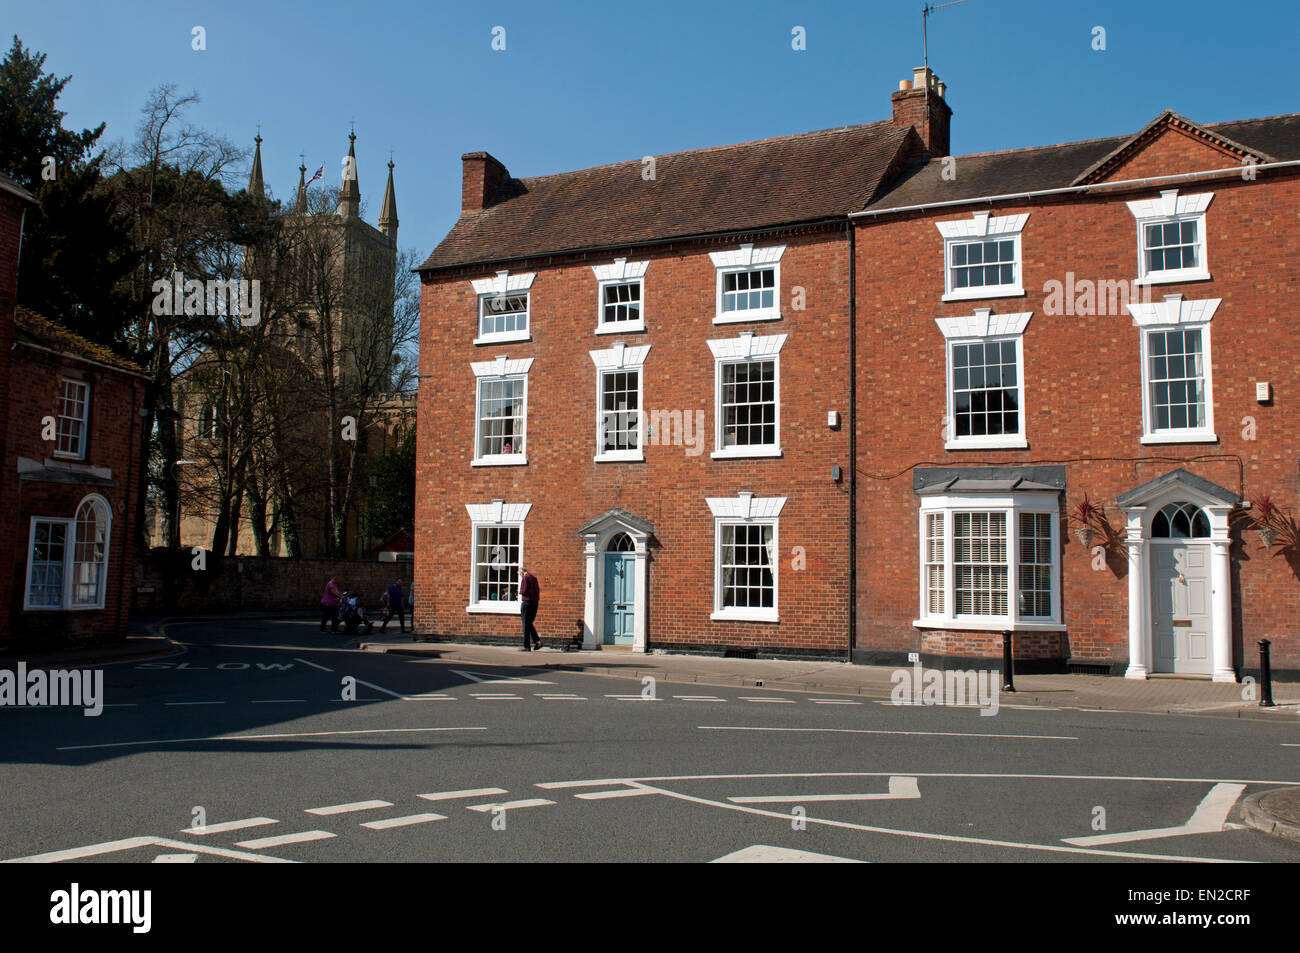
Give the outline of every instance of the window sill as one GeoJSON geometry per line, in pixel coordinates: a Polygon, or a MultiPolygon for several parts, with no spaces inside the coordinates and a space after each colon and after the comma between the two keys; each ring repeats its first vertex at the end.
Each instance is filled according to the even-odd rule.
{"type": "Polygon", "coordinates": [[[1211,431],[1199,430],[1195,431],[1188,431],[1148,434],[1143,436],[1140,442],[1144,445],[1175,444],[1184,443],[1217,443],[1218,439],[1216,434],[1211,431]]]}
{"type": "Polygon", "coordinates": [[[1024,449],[1028,447],[1028,441],[1022,437],[992,438],[962,438],[955,440],[950,440],[945,443],[945,450],[979,450],[1002,449],[1024,449]]]}
{"type": "Polygon", "coordinates": [[[474,339],[473,344],[478,345],[495,344],[532,341],[530,331],[503,332],[482,335],[474,339]]]}
{"type": "Polygon", "coordinates": [[[1153,274],[1136,279],[1134,283],[1139,286],[1143,286],[1212,280],[1212,275],[1206,271],[1191,271],[1187,272],[1174,272],[1153,274]]]}
{"type": "Polygon", "coordinates": [[[477,467],[500,466],[519,466],[526,465],[528,461],[526,454],[503,454],[480,457],[472,461],[472,466],[477,467]]]}
{"type": "Polygon", "coordinates": [[[912,624],[915,628],[923,629],[1000,632],[1065,631],[1067,627],[1063,624],[1056,622],[1036,622],[1012,621],[1008,619],[990,619],[982,617],[978,619],[961,620],[957,619],[924,619],[914,620],[912,624]]]}
{"type": "Polygon", "coordinates": [[[941,301],[948,302],[999,298],[1020,297],[1026,296],[1023,288],[1019,286],[999,286],[995,287],[984,287],[976,289],[964,289],[957,291],[950,291],[941,296],[941,301]]]}
{"type": "Polygon", "coordinates": [[[779,309],[756,309],[751,311],[739,312],[727,312],[716,315],[713,319],[714,325],[766,321],[774,321],[781,320],[783,316],[779,309]]]}
{"type": "Polygon", "coordinates": [[[599,325],[594,332],[599,335],[608,335],[626,333],[643,333],[647,330],[643,320],[637,321],[616,322],[599,325]]]}
{"type": "Polygon", "coordinates": [[[630,451],[614,452],[603,454],[599,454],[593,457],[594,462],[601,463],[611,463],[644,462],[645,458],[643,453],[639,450],[635,451],[630,451]]]}
{"type": "Polygon", "coordinates": [[[519,615],[521,611],[519,601],[507,603],[477,603],[466,606],[466,613],[474,614],[519,615]]]}
{"type": "Polygon", "coordinates": [[[709,618],[714,621],[743,621],[775,623],[779,623],[779,616],[775,610],[731,609],[724,609],[712,612],[709,618]]]}
{"type": "Polygon", "coordinates": [[[710,452],[711,459],[773,458],[781,457],[783,453],[780,447],[747,447],[739,449],[733,448],[710,452]]]}
{"type": "Polygon", "coordinates": [[[104,605],[93,606],[89,605],[69,606],[28,606],[24,605],[23,612],[83,612],[104,611],[104,605]]]}

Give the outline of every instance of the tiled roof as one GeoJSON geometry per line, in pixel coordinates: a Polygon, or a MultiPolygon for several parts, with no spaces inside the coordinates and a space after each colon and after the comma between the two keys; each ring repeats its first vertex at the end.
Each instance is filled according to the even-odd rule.
{"type": "Polygon", "coordinates": [[[880,122],[655,157],[654,180],[643,179],[641,159],[567,173],[510,180],[483,211],[466,212],[422,266],[423,270],[555,253],[624,246],[637,243],[801,223],[839,217],[863,208],[876,192],[911,131],[880,122]]]}
{"type": "MultiPolygon", "coordinates": [[[[893,188],[889,188],[868,209],[878,211],[935,203],[1069,187],[1084,173],[1134,137],[1130,135],[999,152],[957,156],[948,179],[943,178],[944,160],[918,161],[910,164],[893,188]]],[[[1284,116],[1201,125],[1205,129],[1279,161],[1300,159],[1300,113],[1284,116]]]]}
{"type": "Polygon", "coordinates": [[[140,376],[148,377],[144,369],[107,348],[96,344],[58,325],[41,315],[19,305],[15,310],[15,340],[19,342],[26,341],[54,351],[89,360],[140,376]]]}

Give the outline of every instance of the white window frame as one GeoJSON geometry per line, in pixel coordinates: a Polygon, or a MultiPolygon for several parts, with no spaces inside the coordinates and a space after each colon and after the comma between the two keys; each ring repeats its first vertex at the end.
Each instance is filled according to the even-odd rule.
{"type": "Polygon", "coordinates": [[[935,223],[944,240],[943,255],[944,285],[945,291],[941,301],[955,301],[1024,296],[1022,233],[1030,213],[993,217],[988,211],[974,212],[972,217],[935,223]],[[990,240],[1012,240],[1014,244],[1014,281],[1008,284],[954,289],[952,282],[952,249],[956,245],[990,240]]]}
{"type": "Polygon", "coordinates": [[[707,341],[715,360],[714,377],[714,450],[710,453],[713,459],[768,457],[782,457],[781,440],[781,378],[779,353],[789,335],[755,336],[752,332],[742,332],[737,338],[707,341]],[[723,443],[722,370],[723,364],[764,361],[774,362],[775,443],[771,445],[735,445],[728,447],[723,443]]]}
{"type": "Polygon", "coordinates": [[[537,273],[511,274],[504,270],[496,273],[495,278],[475,279],[471,283],[477,297],[476,336],[473,343],[477,345],[526,341],[531,340],[532,314],[531,288],[537,273]],[[484,310],[488,300],[503,295],[521,295],[527,299],[527,309],[525,313],[525,328],[503,332],[482,333],[484,310]]]}
{"type": "Polygon", "coordinates": [[[534,358],[512,359],[505,355],[499,355],[494,361],[474,362],[470,365],[476,377],[474,405],[474,442],[471,466],[521,466],[527,464],[528,377],[534,358]],[[483,381],[523,380],[523,402],[521,432],[523,451],[509,454],[481,454],[482,438],[482,426],[481,405],[483,381]]]}
{"type": "Polygon", "coordinates": [[[646,287],[645,275],[650,261],[629,262],[624,258],[617,258],[613,264],[592,266],[597,281],[598,293],[596,334],[640,333],[646,331],[645,319],[646,287]],[[605,292],[608,287],[632,284],[640,284],[640,318],[637,320],[605,322],[605,292]]]}
{"type": "Polygon", "coordinates": [[[59,405],[56,419],[55,445],[52,454],[55,458],[74,460],[85,460],[89,433],[89,423],[91,403],[91,385],[89,381],[63,376],[59,376],[59,405]],[[68,385],[82,388],[84,394],[83,411],[81,418],[67,417],[63,414],[65,394],[68,385]],[[74,421],[80,425],[77,452],[59,450],[64,420],[74,421]]]}
{"type": "Polygon", "coordinates": [[[919,618],[912,623],[915,627],[977,631],[1026,631],[1063,629],[1061,610],[1061,552],[1059,495],[1052,491],[1027,491],[1013,494],[955,494],[923,496],[919,509],[918,590],[919,618]],[[1007,613],[1003,615],[958,615],[955,611],[954,514],[960,512],[1005,513],[1007,532],[1007,613]],[[1031,616],[1020,617],[1018,596],[1019,544],[1019,515],[1045,513],[1051,516],[1052,581],[1051,586],[1052,615],[1048,617],[1031,616]],[[943,514],[944,573],[943,613],[932,613],[929,609],[929,590],[927,574],[927,515],[943,514]]]}
{"type": "Polygon", "coordinates": [[[109,564],[111,557],[111,546],[113,511],[107,500],[99,494],[90,494],[78,501],[71,517],[32,516],[29,521],[29,536],[25,557],[26,567],[24,576],[23,611],[56,612],[97,611],[105,608],[109,564]],[[95,602],[73,604],[74,579],[76,563],[77,527],[76,514],[88,503],[99,507],[105,521],[105,535],[104,558],[98,589],[98,598],[95,602]],[[64,525],[65,531],[63,570],[59,606],[34,605],[30,602],[35,532],[38,523],[64,525]]]}
{"type": "Polygon", "coordinates": [[[787,497],[759,498],[748,492],[741,492],[738,496],[727,498],[708,498],[706,501],[714,518],[714,547],[713,551],[714,605],[710,618],[714,621],[742,621],[779,623],[780,572],[779,516],[787,497]],[[756,525],[772,527],[772,551],[777,557],[770,560],[773,580],[773,605],[769,607],[726,607],[722,605],[723,594],[721,558],[722,550],[722,533],[724,525],[756,525]]]}
{"type": "Polygon", "coordinates": [[[1147,285],[1179,282],[1211,280],[1208,258],[1208,240],[1206,232],[1206,211],[1214,196],[1214,192],[1179,196],[1177,189],[1160,191],[1160,198],[1130,201],[1126,203],[1136,222],[1138,270],[1137,283],[1147,285]],[[1146,225],[1180,223],[1193,220],[1197,225],[1199,267],[1192,268],[1164,269],[1157,271],[1148,271],[1146,263],[1146,225]]]}
{"type": "Polygon", "coordinates": [[[595,419],[596,436],[596,450],[593,460],[597,462],[643,462],[647,420],[644,399],[644,364],[652,346],[644,345],[629,347],[619,340],[609,349],[588,351],[596,370],[595,419]],[[604,379],[608,373],[637,372],[638,422],[637,426],[638,444],[636,450],[604,451],[603,401],[604,379]]]}
{"type": "Polygon", "coordinates": [[[526,558],[525,522],[531,509],[532,503],[508,503],[501,498],[486,504],[465,504],[471,522],[469,593],[466,612],[472,614],[520,615],[521,608],[519,600],[507,601],[478,601],[478,567],[477,558],[478,534],[481,529],[519,528],[519,570],[527,565],[526,558]]]}
{"type": "Polygon", "coordinates": [[[780,262],[787,245],[778,245],[755,248],[753,244],[741,244],[737,250],[709,253],[716,271],[715,288],[715,311],[714,324],[726,324],[782,320],[781,301],[782,288],[780,262]],[[773,269],[773,307],[741,311],[723,311],[724,275],[757,272],[773,269]]]}
{"type": "Polygon", "coordinates": [[[976,309],[974,314],[960,317],[935,319],[945,339],[945,376],[946,408],[945,449],[953,450],[968,449],[1027,448],[1026,393],[1023,353],[1023,335],[1033,312],[1014,313],[994,315],[990,309],[976,309]],[[1016,347],[1017,373],[1019,397],[1018,433],[1014,434],[957,436],[953,371],[953,345],[958,344],[987,343],[1014,339],[1016,347]]]}
{"type": "Polygon", "coordinates": [[[1186,300],[1179,293],[1164,296],[1163,302],[1129,304],[1129,310],[1139,331],[1139,349],[1141,369],[1143,444],[1198,443],[1217,442],[1214,420],[1214,404],[1212,379],[1211,322],[1222,298],[1186,300]],[[1148,338],[1148,331],[1181,330],[1200,331],[1204,373],[1205,422],[1202,427],[1160,430],[1154,429],[1148,338]]]}

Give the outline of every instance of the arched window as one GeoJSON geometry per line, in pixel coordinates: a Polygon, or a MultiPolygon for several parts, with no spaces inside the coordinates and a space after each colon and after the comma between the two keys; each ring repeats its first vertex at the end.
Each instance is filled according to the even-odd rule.
{"type": "Polygon", "coordinates": [[[77,510],[74,527],[73,562],[71,605],[77,607],[103,607],[111,512],[102,497],[92,496],[84,499],[77,510]]]}
{"type": "Polygon", "coordinates": [[[203,407],[200,423],[198,437],[203,440],[210,440],[215,437],[216,410],[214,405],[208,404],[203,407]]]}
{"type": "Polygon", "coordinates": [[[634,544],[628,533],[619,533],[610,540],[606,551],[613,552],[630,552],[634,551],[634,544]]]}
{"type": "Polygon", "coordinates": [[[1184,502],[1171,502],[1160,509],[1153,518],[1151,534],[1152,538],[1208,538],[1210,534],[1210,526],[1208,518],[1203,510],[1190,503],[1184,502]]]}

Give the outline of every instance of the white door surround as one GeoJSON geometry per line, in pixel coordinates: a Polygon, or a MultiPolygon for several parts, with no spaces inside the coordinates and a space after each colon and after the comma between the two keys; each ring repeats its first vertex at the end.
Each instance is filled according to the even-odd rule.
{"type": "Polygon", "coordinates": [[[633,651],[646,652],[649,541],[654,531],[652,524],[624,510],[612,509],[582,526],[578,534],[583,540],[586,569],[584,607],[583,648],[587,650],[599,649],[604,641],[605,600],[604,595],[604,554],[611,539],[619,533],[625,533],[632,539],[635,567],[634,590],[634,628],[633,651]]]}
{"type": "MultiPolygon", "coordinates": [[[[1236,494],[1179,468],[1118,497],[1119,506],[1126,516],[1128,563],[1129,625],[1129,662],[1125,676],[1142,679],[1171,665],[1158,663],[1156,614],[1158,607],[1154,586],[1172,584],[1168,577],[1162,581],[1155,567],[1157,548],[1176,543],[1196,555],[1208,555],[1209,605],[1197,613],[1208,616],[1209,651],[1207,664],[1200,666],[1215,682],[1235,682],[1237,678],[1233,665],[1230,545],[1228,515],[1241,498],[1236,494]],[[1160,511],[1170,504],[1190,504],[1182,510],[1189,518],[1184,530],[1168,526],[1172,508],[1162,516],[1160,511]],[[1153,522],[1163,520],[1159,528],[1163,539],[1153,539],[1153,522]]],[[[1179,670],[1192,671],[1199,666],[1186,660],[1178,664],[1179,670]]],[[[1192,620],[1181,620],[1194,632],[1205,627],[1192,620]]],[[[1198,567],[1191,580],[1195,583],[1200,572],[1198,567]]]]}

